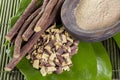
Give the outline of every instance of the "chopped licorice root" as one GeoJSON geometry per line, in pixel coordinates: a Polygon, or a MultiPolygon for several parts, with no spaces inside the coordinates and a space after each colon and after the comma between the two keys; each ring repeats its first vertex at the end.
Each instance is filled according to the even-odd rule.
{"type": "Polygon", "coordinates": [[[71,67],[72,63],[71,59],[73,55],[77,53],[78,48],[78,44],[79,42],[80,41],[76,40],[69,35],[67,31],[62,27],[58,29],[57,27],[56,29],[56,25],[53,25],[53,26],[47,29],[41,36],[37,42],[34,46],[34,50],[33,52],[28,54],[26,57],[27,59],[31,60],[31,62],[33,66],[35,69],[39,69],[42,75],[45,76],[48,74],[53,74],[51,73],[56,72],[58,74],[62,73],[64,71],[69,71],[70,69],[70,65],[71,67]],[[57,45],[57,49],[56,47],[57,45]],[[55,38],[52,38],[53,37],[55,38]]]}

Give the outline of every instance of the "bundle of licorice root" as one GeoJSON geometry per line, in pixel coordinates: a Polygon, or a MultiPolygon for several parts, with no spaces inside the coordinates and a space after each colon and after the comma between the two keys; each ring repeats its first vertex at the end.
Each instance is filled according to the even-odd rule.
{"type": "Polygon", "coordinates": [[[32,48],[36,42],[37,42],[41,35],[47,28],[55,22],[57,13],[58,13],[64,1],[65,0],[43,0],[41,4],[39,6],[38,4],[38,0],[32,0],[31,2],[25,10],[17,21],[12,28],[8,33],[6,36],[6,39],[11,42],[13,42],[14,46],[14,51],[13,58],[8,64],[7,66],[6,64],[5,70],[7,71],[11,71],[21,60],[32,48]]]}

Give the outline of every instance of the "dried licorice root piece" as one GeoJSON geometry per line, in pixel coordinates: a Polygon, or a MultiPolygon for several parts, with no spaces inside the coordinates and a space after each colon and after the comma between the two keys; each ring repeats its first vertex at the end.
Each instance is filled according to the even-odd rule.
{"type": "Polygon", "coordinates": [[[41,8],[43,8],[41,10],[34,20],[32,21],[27,29],[22,36],[22,37],[24,41],[28,41],[28,40],[32,35],[34,32],[34,30],[33,30],[40,17],[41,17],[48,2],[48,0],[44,0],[41,8]]]}
{"type": "Polygon", "coordinates": [[[22,27],[19,32],[15,40],[14,51],[13,57],[18,58],[20,56],[20,52],[22,41],[22,35],[25,30],[33,19],[39,14],[39,11],[41,11],[41,7],[39,8],[30,16],[28,18],[22,26],[22,27]]]}
{"type": "Polygon", "coordinates": [[[17,34],[18,30],[20,29],[24,22],[28,17],[28,16],[32,15],[31,14],[35,9],[37,5],[36,5],[38,0],[32,0],[31,2],[23,13],[17,21],[13,27],[8,33],[6,36],[6,39],[9,41],[11,41],[13,37],[17,34]]]}
{"type": "Polygon", "coordinates": [[[43,14],[37,23],[34,29],[35,32],[38,32],[42,30],[41,27],[42,25],[43,27],[43,21],[44,23],[46,19],[47,19],[52,15],[50,15],[54,9],[54,8],[56,5],[58,1],[59,0],[50,0],[47,5],[43,14]]]}

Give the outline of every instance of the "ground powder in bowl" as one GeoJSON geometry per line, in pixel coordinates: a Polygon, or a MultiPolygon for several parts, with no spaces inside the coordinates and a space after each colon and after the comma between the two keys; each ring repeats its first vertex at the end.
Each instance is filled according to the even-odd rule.
{"type": "Polygon", "coordinates": [[[120,19],[120,0],[80,0],[80,1],[76,8],[75,7],[74,15],[75,13],[76,22],[81,29],[86,30],[92,30],[101,29],[111,26],[120,19]]]}

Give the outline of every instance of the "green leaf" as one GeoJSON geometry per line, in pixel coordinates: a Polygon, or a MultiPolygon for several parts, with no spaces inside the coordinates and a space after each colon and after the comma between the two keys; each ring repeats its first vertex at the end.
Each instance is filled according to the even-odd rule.
{"type": "MultiPolygon", "coordinates": [[[[78,80],[96,80],[96,76],[97,78],[97,80],[111,80],[111,67],[110,62],[107,55],[106,56],[106,52],[104,48],[100,43],[98,44],[96,43],[91,45],[90,43],[85,43],[81,42],[78,47],[79,47],[78,53],[74,56],[72,60],[73,62],[73,66],[72,66],[70,71],[68,73],[67,71],[62,73],[63,74],[55,74],[49,75],[45,77],[42,77],[39,71],[33,68],[29,61],[25,58],[23,58],[21,62],[17,65],[17,67],[24,75],[27,80],[49,80],[47,79],[52,80],[73,80],[71,79],[78,80]]],[[[9,55],[9,53],[13,53],[13,46],[9,49],[12,50],[7,52],[9,55]]]]}
{"type": "Polygon", "coordinates": [[[99,42],[100,43],[92,43],[94,49],[95,55],[96,53],[97,65],[97,71],[98,69],[97,74],[97,80],[112,80],[112,69],[109,57],[107,54],[107,53],[103,45],[99,42]]]}
{"type": "Polygon", "coordinates": [[[117,34],[113,37],[117,44],[120,49],[120,33],[119,33],[117,34]]]}
{"type": "Polygon", "coordinates": [[[34,69],[31,64],[30,61],[29,61],[25,58],[23,58],[17,66],[17,67],[22,73],[25,77],[26,80],[41,80],[40,76],[41,78],[41,75],[39,71],[34,69]]]}
{"type": "Polygon", "coordinates": [[[97,69],[96,56],[94,54],[93,49],[91,44],[87,43],[80,43],[79,47],[78,54],[74,56],[72,60],[73,62],[73,66],[72,66],[70,71],[68,73],[67,71],[62,73],[63,74],[52,74],[45,77],[42,77],[39,71],[34,69],[28,60],[24,58],[17,66],[19,69],[25,76],[27,80],[59,80],[57,79],[62,80],[73,80],[71,79],[78,80],[96,80],[95,77],[96,79],[97,69]]]}
{"type": "Polygon", "coordinates": [[[10,25],[11,27],[9,28],[13,27],[16,22],[20,16],[22,14],[18,14],[16,15],[10,19],[11,23],[10,21],[10,25]]]}
{"type": "MultiPolygon", "coordinates": [[[[73,60],[73,64],[75,64],[75,66],[74,66],[76,71],[80,71],[77,73],[80,75],[77,75],[81,77],[80,78],[76,78],[76,80],[95,80],[95,79],[97,72],[97,67],[96,56],[94,54],[93,48],[91,44],[89,43],[80,42],[77,55],[76,55],[72,58],[75,58],[73,60]],[[79,70],[76,69],[77,67],[78,69],[79,70]]],[[[74,72],[74,69],[73,70],[74,72]]]]}
{"type": "Polygon", "coordinates": [[[31,1],[32,0],[20,0],[19,8],[18,9],[17,14],[22,14],[31,1]]]}

